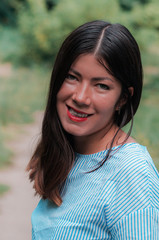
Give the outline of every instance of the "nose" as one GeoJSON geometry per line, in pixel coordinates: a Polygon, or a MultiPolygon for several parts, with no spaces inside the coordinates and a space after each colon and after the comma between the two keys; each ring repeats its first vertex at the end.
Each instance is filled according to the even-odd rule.
{"type": "Polygon", "coordinates": [[[90,86],[87,85],[89,84],[82,83],[81,84],[76,87],[78,88],[76,88],[72,98],[75,103],[81,106],[82,105],[84,105],[89,106],[91,102],[91,93],[90,86]]]}

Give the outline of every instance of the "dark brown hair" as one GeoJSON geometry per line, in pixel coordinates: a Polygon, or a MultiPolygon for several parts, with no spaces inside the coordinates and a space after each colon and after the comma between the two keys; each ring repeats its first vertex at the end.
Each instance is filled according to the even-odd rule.
{"type": "MultiPolygon", "coordinates": [[[[119,113],[121,114],[115,113],[114,122],[118,125],[120,129],[128,123],[133,117],[136,112],[140,101],[142,88],[142,67],[139,49],[135,40],[127,28],[119,24],[113,24],[103,21],[92,21],[94,22],[89,22],[75,29],[66,39],[63,43],[60,49],[55,62],[51,78],[47,104],[43,121],[41,138],[37,147],[28,165],[27,171],[30,171],[30,180],[34,182],[34,187],[37,193],[44,199],[49,199],[59,206],[62,202],[60,195],[60,189],[67,177],[74,161],[74,156],[73,143],[71,137],[63,128],[59,120],[56,108],[56,97],[59,90],[68,73],[71,65],[78,56],[85,53],[93,53],[101,64],[107,63],[110,73],[122,84],[122,96],[126,96],[127,100],[119,113]],[[134,91],[133,96],[131,96],[128,87],[133,87],[134,91]]],[[[112,149],[114,138],[113,140],[111,146],[105,158],[99,167],[107,160],[110,155],[112,149]]]]}

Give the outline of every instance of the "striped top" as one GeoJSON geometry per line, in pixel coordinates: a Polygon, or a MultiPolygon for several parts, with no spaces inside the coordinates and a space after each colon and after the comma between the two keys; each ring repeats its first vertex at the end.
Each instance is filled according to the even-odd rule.
{"type": "MultiPolygon", "coordinates": [[[[159,175],[146,148],[136,143],[129,143],[124,145],[99,169],[91,173],[87,173],[96,167],[99,162],[104,158],[107,150],[97,153],[89,155],[76,154],[74,166],[71,171],[62,190],[62,196],[63,202],[59,208],[53,203],[47,200],[41,200],[32,215],[32,239],[35,240],[108,240],[129,240],[133,239],[138,240],[159,240],[159,175]]],[[[115,151],[118,147],[113,148],[115,151]]]]}

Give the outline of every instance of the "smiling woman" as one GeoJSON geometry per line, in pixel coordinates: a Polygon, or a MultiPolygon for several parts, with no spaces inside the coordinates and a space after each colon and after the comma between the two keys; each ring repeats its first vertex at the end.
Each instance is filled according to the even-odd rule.
{"type": "Polygon", "coordinates": [[[140,100],[142,88],[142,68],[139,48],[131,33],[123,26],[119,24],[113,24],[102,21],[94,21],[85,24],[74,30],[66,39],[59,50],[52,74],[47,104],[43,121],[41,139],[28,165],[28,171],[30,171],[30,180],[34,182],[35,190],[42,198],[32,215],[32,238],[37,240],[42,239],[58,240],[65,239],[71,240],[82,239],[101,239],[124,240],[129,239],[144,240],[158,239],[159,225],[159,209],[158,205],[159,199],[159,175],[146,148],[135,141],[130,135],[133,123],[133,118],[137,110],[140,100]],[[131,121],[130,131],[126,134],[121,128],[131,121]]]}
{"type": "Polygon", "coordinates": [[[67,133],[71,134],[74,142],[75,151],[79,152],[83,154],[89,154],[103,150],[110,142],[110,140],[117,129],[117,126],[114,122],[114,115],[117,110],[123,106],[124,102],[121,96],[121,84],[108,72],[104,66],[100,64],[93,54],[85,54],[79,56],[72,65],[70,69],[69,73],[62,85],[57,95],[57,110],[60,121],[63,127],[67,133]],[[79,140],[81,142],[82,138],[82,143],[79,144],[79,140]],[[83,147],[87,145],[87,148],[83,147]],[[80,145],[83,143],[84,146],[80,145]],[[98,141],[98,145],[96,144],[98,141]]]}

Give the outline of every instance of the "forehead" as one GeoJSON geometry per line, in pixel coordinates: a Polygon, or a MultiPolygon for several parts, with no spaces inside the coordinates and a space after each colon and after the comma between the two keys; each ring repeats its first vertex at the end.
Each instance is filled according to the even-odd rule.
{"type": "Polygon", "coordinates": [[[107,73],[106,66],[105,68],[106,64],[106,62],[105,64],[103,60],[104,65],[99,61],[97,57],[92,54],[82,54],[78,56],[73,63],[72,62],[71,68],[78,68],[84,71],[87,71],[91,69],[91,72],[95,72],[107,73]],[[95,71],[94,70],[95,68],[95,71]]]}
{"type": "Polygon", "coordinates": [[[102,59],[98,57],[93,54],[82,54],[78,56],[72,64],[70,68],[71,71],[77,72],[81,75],[85,76],[89,78],[107,77],[111,78],[114,82],[119,82],[110,72],[106,62],[102,59]]]}

